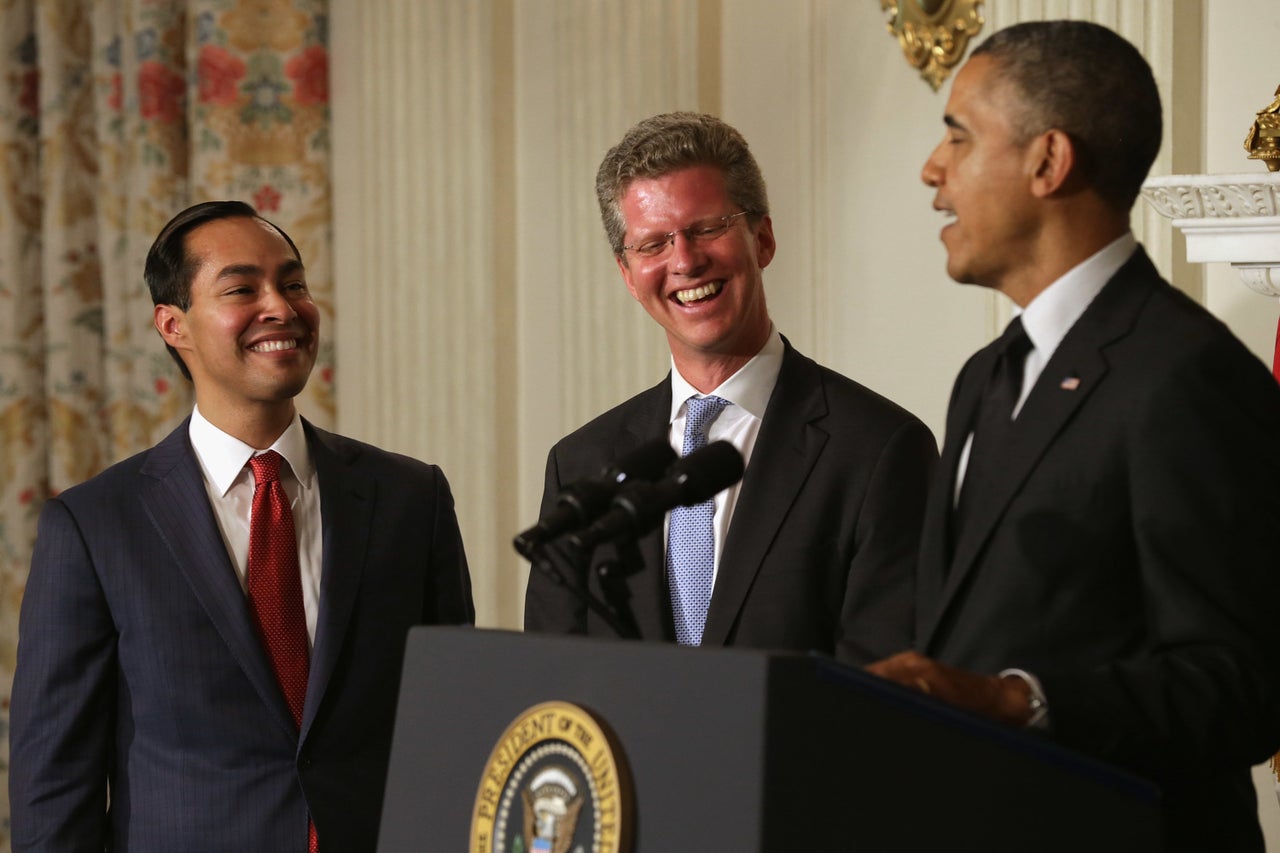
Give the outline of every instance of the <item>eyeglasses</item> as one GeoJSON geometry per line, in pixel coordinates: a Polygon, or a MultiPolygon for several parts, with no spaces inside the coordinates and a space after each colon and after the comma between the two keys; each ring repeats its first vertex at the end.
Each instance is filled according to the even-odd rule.
{"type": "Polygon", "coordinates": [[[648,238],[638,243],[621,247],[626,251],[630,251],[640,257],[653,259],[666,254],[668,248],[674,245],[675,236],[682,233],[688,240],[699,245],[709,244],[725,234],[739,217],[748,215],[749,211],[742,211],[733,214],[692,224],[685,228],[648,238]]]}

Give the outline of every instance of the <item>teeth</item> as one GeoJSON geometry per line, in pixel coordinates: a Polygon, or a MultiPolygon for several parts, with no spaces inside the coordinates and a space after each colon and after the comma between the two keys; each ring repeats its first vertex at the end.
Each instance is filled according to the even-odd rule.
{"type": "Polygon", "coordinates": [[[249,349],[256,352],[275,352],[293,349],[297,347],[297,341],[294,339],[278,340],[264,342],[251,346],[249,349]]]}
{"type": "Polygon", "coordinates": [[[675,295],[678,301],[685,304],[711,296],[719,292],[722,288],[722,283],[717,281],[699,287],[677,292],[675,295]]]}

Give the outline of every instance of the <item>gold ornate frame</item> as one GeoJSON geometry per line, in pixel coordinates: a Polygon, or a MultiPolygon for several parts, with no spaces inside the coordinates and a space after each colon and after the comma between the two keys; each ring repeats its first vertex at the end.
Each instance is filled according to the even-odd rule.
{"type": "Polygon", "coordinates": [[[911,65],[921,70],[921,75],[936,92],[950,72],[963,56],[971,38],[978,33],[985,22],[980,12],[984,0],[881,0],[882,11],[887,13],[887,29],[898,38],[904,54],[911,65]]]}

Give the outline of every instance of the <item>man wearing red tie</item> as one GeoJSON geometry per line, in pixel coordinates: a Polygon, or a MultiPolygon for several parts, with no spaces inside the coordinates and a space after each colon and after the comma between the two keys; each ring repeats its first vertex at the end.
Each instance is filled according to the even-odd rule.
{"type": "Polygon", "coordinates": [[[155,304],[154,325],[196,390],[193,415],[158,445],[51,499],[44,508],[23,607],[12,707],[10,784],[13,850],[242,851],[374,850],[406,632],[411,625],[473,623],[470,581],[447,480],[438,468],[320,430],[300,418],[293,403],[313,369],[319,341],[319,316],[298,250],[286,234],[242,202],[206,202],[183,211],[163,229],[147,257],[145,276],[155,304]]]}

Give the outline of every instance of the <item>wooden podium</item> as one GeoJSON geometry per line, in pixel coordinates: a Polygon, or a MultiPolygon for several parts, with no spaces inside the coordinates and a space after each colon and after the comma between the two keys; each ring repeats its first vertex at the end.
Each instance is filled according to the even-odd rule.
{"type": "Polygon", "coordinates": [[[378,847],[380,853],[468,850],[477,791],[491,753],[508,726],[530,707],[556,699],[585,708],[612,733],[629,769],[633,800],[631,833],[633,853],[795,853],[799,851],[1077,851],[1129,853],[1160,850],[1158,789],[1143,780],[1045,741],[1038,735],[1003,728],[822,657],[537,635],[463,628],[417,628],[409,635],[378,847]]]}

